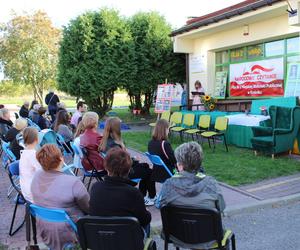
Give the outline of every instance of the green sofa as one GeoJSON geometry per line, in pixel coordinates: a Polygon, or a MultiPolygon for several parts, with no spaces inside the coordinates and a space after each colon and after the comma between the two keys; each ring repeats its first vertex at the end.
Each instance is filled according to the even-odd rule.
{"type": "Polygon", "coordinates": [[[293,149],[294,142],[295,138],[299,135],[300,117],[300,107],[289,108],[287,107],[270,106],[269,113],[271,118],[270,127],[252,127],[253,134],[254,136],[251,140],[252,146],[255,151],[261,151],[267,154],[271,154],[273,158],[275,154],[290,151],[293,149]]]}

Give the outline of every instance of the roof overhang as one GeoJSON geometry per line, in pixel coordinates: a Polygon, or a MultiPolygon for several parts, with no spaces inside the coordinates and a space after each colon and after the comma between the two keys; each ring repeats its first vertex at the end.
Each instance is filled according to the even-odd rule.
{"type": "Polygon", "coordinates": [[[248,25],[248,24],[264,20],[278,16],[282,15],[286,13],[287,5],[286,1],[276,0],[269,1],[267,0],[255,2],[260,4],[265,3],[259,8],[253,8],[253,5],[246,7],[251,9],[247,11],[245,9],[244,12],[237,15],[232,13],[231,17],[228,13],[224,13],[218,18],[214,17],[213,20],[207,19],[200,21],[201,23],[197,22],[190,24],[172,32],[171,36],[175,38],[191,38],[191,39],[207,35],[213,33],[230,29],[243,25],[248,25]]]}

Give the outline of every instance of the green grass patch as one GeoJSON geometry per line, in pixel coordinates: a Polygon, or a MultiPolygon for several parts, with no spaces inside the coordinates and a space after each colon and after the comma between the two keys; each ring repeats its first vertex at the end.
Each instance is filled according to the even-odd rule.
{"type": "MultiPolygon", "coordinates": [[[[300,164],[297,160],[289,158],[285,156],[279,156],[273,160],[268,156],[260,156],[255,157],[252,150],[248,149],[238,148],[230,145],[228,154],[222,144],[217,144],[215,152],[211,150],[205,141],[203,147],[204,153],[204,161],[203,165],[208,175],[212,175],[219,181],[235,186],[257,182],[261,180],[294,174],[300,171],[300,164]]],[[[150,138],[150,132],[127,132],[123,134],[126,145],[142,152],[147,151],[147,145],[150,138]]],[[[179,138],[174,136],[170,141],[174,150],[181,143],[179,138]]]]}

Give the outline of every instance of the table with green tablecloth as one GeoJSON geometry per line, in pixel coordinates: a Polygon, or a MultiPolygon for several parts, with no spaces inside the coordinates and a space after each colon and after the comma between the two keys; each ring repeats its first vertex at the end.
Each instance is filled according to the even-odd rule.
{"type": "Polygon", "coordinates": [[[252,148],[251,139],[253,137],[252,126],[258,126],[263,124],[270,117],[265,117],[257,115],[250,115],[246,116],[244,113],[236,112],[230,112],[214,111],[210,112],[206,111],[182,111],[183,115],[190,113],[195,114],[195,124],[198,124],[199,116],[204,115],[211,115],[211,124],[213,128],[213,126],[217,117],[221,116],[225,116],[229,119],[229,123],[228,128],[226,134],[226,139],[228,144],[234,145],[240,147],[252,148]],[[232,119],[237,117],[240,119],[232,119]],[[243,123],[245,125],[239,125],[243,123]]]}

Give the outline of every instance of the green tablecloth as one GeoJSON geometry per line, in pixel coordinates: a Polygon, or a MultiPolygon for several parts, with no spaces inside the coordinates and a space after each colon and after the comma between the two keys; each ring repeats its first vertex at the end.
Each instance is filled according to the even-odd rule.
{"type": "Polygon", "coordinates": [[[228,128],[226,135],[226,139],[228,144],[231,144],[240,147],[252,148],[251,139],[253,136],[252,127],[250,126],[233,125],[229,125],[228,128]]]}

